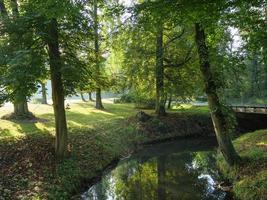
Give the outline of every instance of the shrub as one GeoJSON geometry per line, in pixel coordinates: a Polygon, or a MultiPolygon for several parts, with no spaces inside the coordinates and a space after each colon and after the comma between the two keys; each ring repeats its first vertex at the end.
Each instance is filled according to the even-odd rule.
{"type": "Polygon", "coordinates": [[[137,94],[131,93],[127,93],[129,94],[124,94],[118,99],[114,99],[114,103],[134,103],[136,108],[145,109],[154,109],[155,107],[155,100],[153,98],[149,98],[147,97],[141,96],[137,94]]]}
{"type": "Polygon", "coordinates": [[[148,98],[149,99],[142,97],[138,97],[137,99],[136,97],[134,104],[135,102],[135,106],[136,108],[145,109],[154,109],[156,104],[154,99],[148,98]]]}
{"type": "Polygon", "coordinates": [[[134,101],[134,96],[131,94],[124,94],[118,99],[114,99],[114,103],[133,103],[134,101]]]}

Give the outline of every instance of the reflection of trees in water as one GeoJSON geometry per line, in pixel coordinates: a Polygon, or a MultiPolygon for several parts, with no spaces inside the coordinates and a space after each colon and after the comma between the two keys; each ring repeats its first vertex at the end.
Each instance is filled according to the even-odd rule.
{"type": "Polygon", "coordinates": [[[116,177],[116,193],[117,199],[138,200],[140,199],[145,200],[149,200],[156,199],[155,192],[157,185],[154,183],[157,183],[156,166],[156,159],[153,159],[148,162],[142,164],[139,162],[135,162],[134,161],[135,165],[132,169],[130,174],[129,172],[127,177],[126,179],[124,173],[123,172],[124,167],[122,168],[118,168],[119,173],[118,174],[124,174],[123,176],[121,176],[125,178],[120,179],[120,177],[116,177]]]}
{"type": "Polygon", "coordinates": [[[97,200],[106,200],[107,198],[106,194],[107,188],[107,183],[106,185],[107,181],[104,179],[99,183],[101,184],[97,184],[95,187],[95,191],[96,197],[97,200]]]}
{"type": "Polygon", "coordinates": [[[129,200],[174,200],[181,199],[185,200],[202,199],[204,197],[207,185],[207,181],[204,179],[198,179],[198,176],[202,173],[209,173],[211,162],[214,158],[209,153],[203,152],[190,153],[188,152],[184,152],[168,155],[163,155],[150,159],[144,159],[144,158],[127,161],[119,166],[111,173],[111,177],[107,178],[108,181],[102,181],[102,184],[95,188],[95,192],[98,200],[108,199],[129,200]]]}
{"type": "Polygon", "coordinates": [[[158,185],[158,199],[163,200],[167,199],[166,198],[166,193],[165,176],[166,171],[165,167],[166,157],[164,156],[159,156],[157,159],[157,169],[158,185]]]}
{"type": "Polygon", "coordinates": [[[214,153],[207,151],[203,151],[201,152],[197,152],[193,153],[194,157],[192,163],[194,166],[196,168],[203,173],[212,174],[216,174],[215,167],[216,160],[215,155],[214,153]]]}
{"type": "Polygon", "coordinates": [[[118,168],[117,175],[119,174],[122,176],[117,177],[116,186],[116,195],[118,199],[137,200],[147,200],[156,199],[160,200],[185,199],[201,199],[203,189],[204,191],[205,184],[197,183],[199,173],[194,171],[189,171],[186,167],[185,163],[191,163],[193,159],[193,154],[185,153],[181,153],[177,154],[160,156],[155,159],[151,159],[146,162],[142,164],[137,162],[135,162],[134,170],[131,170],[131,173],[127,173],[127,178],[125,178],[125,173],[122,172],[124,168],[118,168]]]}

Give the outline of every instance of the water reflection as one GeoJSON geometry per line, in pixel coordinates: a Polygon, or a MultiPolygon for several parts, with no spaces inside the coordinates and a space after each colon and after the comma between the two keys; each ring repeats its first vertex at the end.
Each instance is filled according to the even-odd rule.
{"type": "Polygon", "coordinates": [[[214,156],[214,142],[208,140],[202,141],[197,140],[189,142],[185,141],[181,141],[162,144],[158,145],[154,145],[131,157],[130,159],[122,161],[114,170],[104,176],[101,181],[93,186],[85,193],[81,196],[85,200],[181,200],[226,200],[226,195],[224,192],[215,190],[215,186],[218,176],[217,172],[214,168],[215,159],[214,156]]]}

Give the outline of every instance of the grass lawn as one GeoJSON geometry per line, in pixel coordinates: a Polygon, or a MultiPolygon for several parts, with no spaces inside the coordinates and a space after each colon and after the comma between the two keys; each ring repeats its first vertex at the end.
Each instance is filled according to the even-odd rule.
{"type": "Polygon", "coordinates": [[[235,147],[242,158],[244,160],[241,166],[229,168],[225,162],[221,154],[218,157],[218,165],[224,176],[234,183],[233,187],[233,191],[237,199],[246,200],[267,200],[267,130],[260,130],[254,132],[245,134],[235,140],[234,143],[235,147]]]}
{"type": "MultiPolygon", "coordinates": [[[[68,126],[70,128],[92,128],[99,127],[99,123],[104,124],[112,124],[115,120],[122,119],[131,115],[136,112],[131,104],[105,104],[106,110],[102,111],[95,109],[93,103],[74,102],[70,104],[70,110],[66,110],[68,126]]],[[[45,133],[50,134],[54,134],[54,120],[53,109],[51,105],[33,104],[29,104],[30,110],[34,115],[40,119],[33,123],[29,122],[8,121],[0,119],[0,139],[11,137],[17,137],[29,135],[34,134],[40,134],[45,133]]],[[[5,115],[13,111],[13,108],[8,106],[0,108],[0,118],[5,115]]]]}

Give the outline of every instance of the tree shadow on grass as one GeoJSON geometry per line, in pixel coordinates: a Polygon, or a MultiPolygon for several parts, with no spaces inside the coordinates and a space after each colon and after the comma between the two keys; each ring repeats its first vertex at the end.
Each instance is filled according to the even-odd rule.
{"type": "Polygon", "coordinates": [[[49,123],[49,121],[45,119],[41,119],[39,118],[35,120],[6,120],[0,121],[0,123],[2,122],[4,126],[7,126],[4,128],[0,128],[0,139],[3,139],[7,137],[13,137],[33,135],[38,135],[46,133],[47,135],[49,132],[49,131],[44,124],[49,123]],[[37,125],[38,123],[38,127],[37,125]]]}

